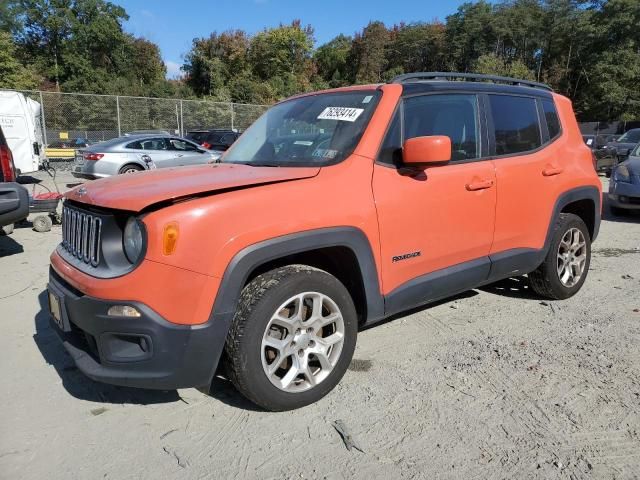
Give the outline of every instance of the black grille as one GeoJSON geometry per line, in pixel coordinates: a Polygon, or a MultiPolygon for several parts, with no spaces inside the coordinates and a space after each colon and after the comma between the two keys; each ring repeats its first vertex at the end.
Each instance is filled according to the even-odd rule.
{"type": "Polygon", "coordinates": [[[63,207],[62,220],[62,228],[63,236],[62,247],[73,256],[85,263],[94,267],[98,266],[100,262],[100,250],[102,230],[102,219],[90,213],[79,210],[66,205],[63,207]]]}

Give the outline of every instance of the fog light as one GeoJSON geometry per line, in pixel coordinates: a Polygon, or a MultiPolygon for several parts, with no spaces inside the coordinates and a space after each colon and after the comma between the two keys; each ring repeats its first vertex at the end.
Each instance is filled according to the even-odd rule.
{"type": "Polygon", "coordinates": [[[109,308],[107,313],[109,316],[124,317],[140,317],[141,315],[139,311],[135,308],[130,306],[122,305],[116,305],[109,308]]]}

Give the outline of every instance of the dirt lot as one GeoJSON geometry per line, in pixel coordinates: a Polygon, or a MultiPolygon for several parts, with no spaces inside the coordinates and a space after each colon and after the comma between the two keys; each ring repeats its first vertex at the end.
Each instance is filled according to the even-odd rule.
{"type": "Polygon", "coordinates": [[[113,478],[466,478],[639,478],[640,466],[640,217],[613,218],[606,216],[594,249],[591,272],[581,293],[566,302],[544,302],[532,295],[524,278],[512,279],[411,313],[360,333],[354,363],[340,385],[322,402],[294,412],[276,414],[257,411],[222,380],[216,383],[210,395],[194,389],[154,393],[93,383],[78,372],[48,324],[45,290],[49,254],[60,239],[60,227],[45,235],[20,227],[10,238],[0,238],[0,319],[3,327],[0,337],[0,478],[64,479],[113,478]],[[332,424],[341,419],[362,451],[348,451],[332,424]]]}

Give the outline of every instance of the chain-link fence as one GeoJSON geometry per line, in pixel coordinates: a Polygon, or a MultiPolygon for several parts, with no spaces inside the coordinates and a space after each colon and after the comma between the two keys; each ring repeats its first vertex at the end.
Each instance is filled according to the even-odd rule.
{"type": "Polygon", "coordinates": [[[63,140],[71,143],[81,140],[96,142],[117,137],[129,132],[143,130],[162,130],[174,134],[183,136],[193,129],[231,128],[240,131],[245,129],[267,109],[266,105],[227,103],[197,100],[120,96],[34,91],[19,91],[41,105],[41,114],[42,136],[45,146],[63,140]]]}

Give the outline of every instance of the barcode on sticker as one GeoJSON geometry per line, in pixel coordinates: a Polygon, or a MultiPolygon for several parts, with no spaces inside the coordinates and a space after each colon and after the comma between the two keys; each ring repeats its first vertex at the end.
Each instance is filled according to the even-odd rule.
{"type": "Polygon", "coordinates": [[[353,122],[361,115],[364,110],[359,108],[341,107],[327,107],[320,114],[317,118],[323,120],[333,120],[353,122]]]}

